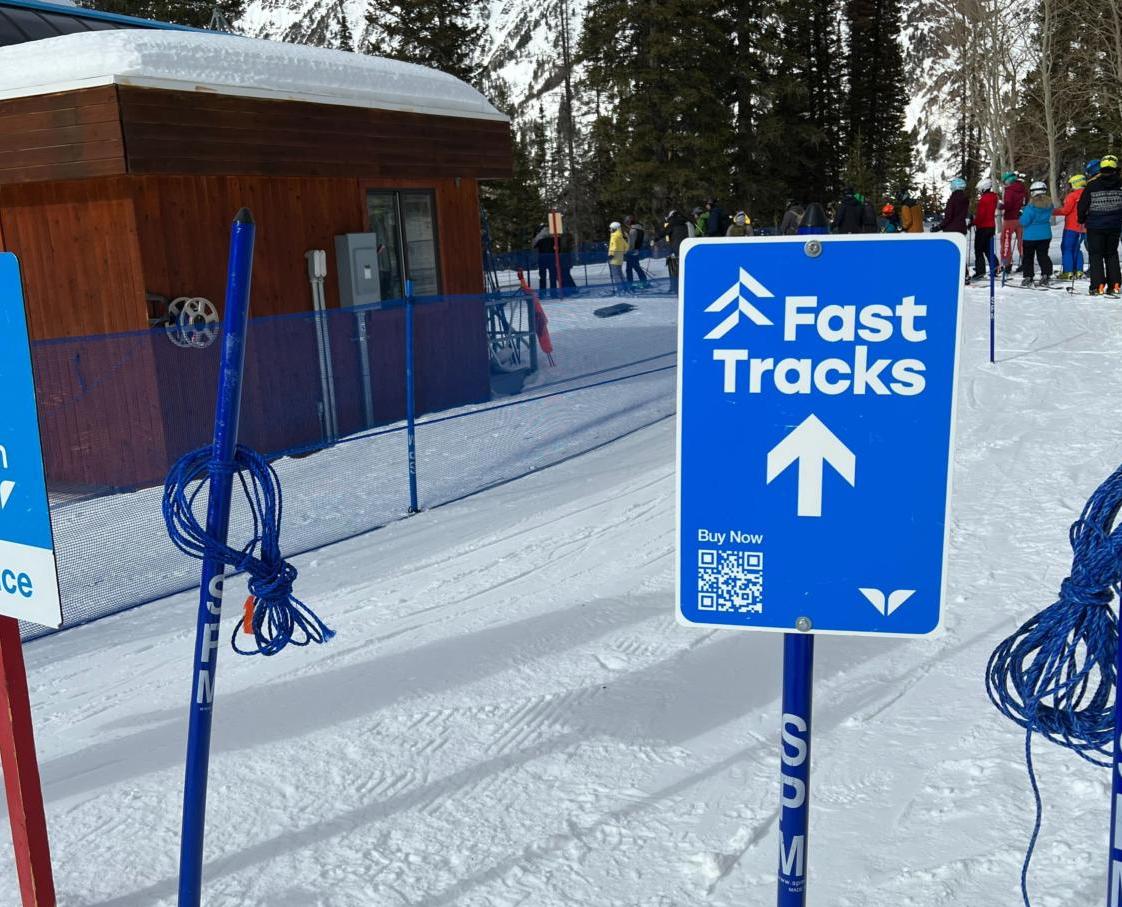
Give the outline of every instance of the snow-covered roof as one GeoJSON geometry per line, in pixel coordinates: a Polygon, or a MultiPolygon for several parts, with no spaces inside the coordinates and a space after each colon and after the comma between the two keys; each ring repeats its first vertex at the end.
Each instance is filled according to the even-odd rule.
{"type": "Polygon", "coordinates": [[[123,29],[70,34],[8,47],[0,55],[0,99],[36,95],[107,84],[117,84],[403,111],[492,120],[506,120],[477,90],[451,75],[419,65],[341,51],[204,32],[123,29]]]}

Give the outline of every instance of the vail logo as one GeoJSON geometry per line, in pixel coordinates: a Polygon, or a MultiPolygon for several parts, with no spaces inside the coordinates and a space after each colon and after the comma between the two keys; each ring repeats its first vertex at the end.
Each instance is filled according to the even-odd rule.
{"type": "Polygon", "coordinates": [[[885,618],[891,615],[910,599],[914,595],[916,590],[897,590],[892,592],[886,597],[884,591],[874,588],[858,588],[862,594],[885,618]]]}
{"type": "Polygon", "coordinates": [[[722,338],[737,325],[742,314],[755,324],[761,326],[770,326],[774,323],[769,319],[750,302],[744,298],[743,290],[747,290],[756,297],[762,299],[775,298],[773,294],[744,269],[740,268],[738,281],[704,310],[710,313],[723,311],[736,302],[736,308],[705,336],[705,340],[716,340],[722,338]]]}

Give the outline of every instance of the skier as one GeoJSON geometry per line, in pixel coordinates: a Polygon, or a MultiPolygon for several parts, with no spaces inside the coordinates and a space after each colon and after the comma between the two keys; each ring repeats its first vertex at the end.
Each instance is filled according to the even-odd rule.
{"type": "Polygon", "coordinates": [[[1019,219],[1022,209],[1028,200],[1024,184],[1017,178],[1017,174],[1007,170],[1002,176],[1002,182],[1005,187],[1002,200],[998,207],[1003,213],[1001,237],[1001,258],[1004,271],[1012,271],[1013,239],[1015,235],[1018,254],[1023,261],[1024,257],[1023,240],[1023,229],[1019,219]]]}
{"type": "Polygon", "coordinates": [[[875,208],[871,200],[861,195],[860,199],[863,205],[862,220],[863,225],[862,232],[867,233],[878,233],[878,222],[875,208]]]}
{"type": "Polygon", "coordinates": [[[960,176],[950,180],[950,187],[951,191],[945,209],[943,219],[939,229],[944,232],[956,232],[966,236],[969,205],[965,192],[966,182],[960,176]]]}
{"type": "Polygon", "coordinates": [[[707,203],[708,217],[706,228],[702,235],[712,237],[725,236],[730,222],[716,198],[712,198],[707,203]]]}
{"type": "Polygon", "coordinates": [[[900,219],[893,204],[887,202],[882,208],[881,212],[883,220],[883,232],[888,233],[895,233],[901,231],[900,219]]]}
{"type": "Polygon", "coordinates": [[[754,234],[750,219],[745,211],[738,211],[726,232],[726,236],[735,237],[752,237],[754,234]]]}
{"type": "Polygon", "coordinates": [[[694,236],[703,237],[708,236],[709,211],[700,207],[695,207],[692,212],[692,216],[695,227],[695,231],[694,236]]]}
{"type": "Polygon", "coordinates": [[[572,274],[573,252],[575,241],[572,233],[567,227],[560,235],[558,243],[558,256],[560,263],[559,285],[562,289],[562,295],[575,295],[579,293],[575,280],[572,274]]]}
{"type": "Polygon", "coordinates": [[[547,282],[552,295],[556,297],[558,293],[558,280],[553,237],[549,230],[548,225],[543,223],[539,227],[532,244],[538,256],[539,294],[544,297],[546,289],[547,282]]]}
{"type": "Polygon", "coordinates": [[[1117,158],[1113,155],[1105,155],[1100,161],[1100,173],[1088,182],[1077,204],[1078,221],[1085,226],[1088,256],[1090,260],[1090,295],[1095,296],[1106,294],[1117,297],[1122,283],[1119,261],[1119,236],[1122,229],[1122,183],[1119,179],[1117,158]]]}
{"type": "Polygon", "coordinates": [[[922,207],[914,197],[907,195],[903,200],[900,212],[900,223],[904,232],[913,233],[924,233],[923,212],[922,207]]]}
{"type": "Polygon", "coordinates": [[[853,187],[847,187],[844,191],[842,200],[837,209],[832,225],[835,232],[842,234],[854,234],[863,232],[864,216],[864,209],[853,187]]]}
{"type": "Polygon", "coordinates": [[[640,256],[645,244],[645,230],[633,214],[624,219],[628,230],[627,239],[628,247],[625,255],[626,269],[626,280],[629,285],[637,279],[645,288],[647,281],[647,276],[640,263],[640,256]]]}
{"type": "Polygon", "coordinates": [[[1082,245],[1084,239],[1085,229],[1079,222],[1077,208],[1078,202],[1084,191],[1087,180],[1083,174],[1074,174],[1068,181],[1071,188],[1060,207],[1056,208],[1054,216],[1065,216],[1065,226],[1062,236],[1061,248],[1062,260],[1062,270],[1058,276],[1060,280],[1069,280],[1080,279],[1084,276],[1082,245]]]}
{"type": "Polygon", "coordinates": [[[805,210],[793,200],[789,200],[787,206],[786,210],[781,222],[779,232],[780,235],[796,235],[801,220],[805,210]]]}
{"type": "MultiPolygon", "coordinates": [[[[984,281],[987,276],[987,264],[990,254],[991,244],[995,235],[998,198],[993,189],[993,180],[986,178],[979,183],[978,188],[980,194],[973,219],[975,231],[974,243],[975,265],[973,280],[984,281]]],[[[991,267],[995,267],[996,262],[990,262],[991,267]]]]}
{"type": "Polygon", "coordinates": [[[621,224],[616,220],[610,224],[609,255],[609,270],[615,293],[625,289],[623,267],[629,244],[623,234],[621,224]]]}
{"type": "Polygon", "coordinates": [[[1023,250],[1022,254],[1023,274],[1022,287],[1032,287],[1034,282],[1034,255],[1040,266],[1041,276],[1037,286],[1046,288],[1050,285],[1053,268],[1049,253],[1054,206],[1046,184],[1042,181],[1034,181],[1030,187],[1030,202],[1023,208],[1019,219],[1023,229],[1023,250]]]}
{"type": "Polygon", "coordinates": [[[691,236],[693,225],[686,216],[676,210],[671,210],[667,216],[664,228],[664,235],[669,245],[667,260],[667,267],[670,278],[671,292],[677,292],[680,247],[683,241],[691,236]]]}

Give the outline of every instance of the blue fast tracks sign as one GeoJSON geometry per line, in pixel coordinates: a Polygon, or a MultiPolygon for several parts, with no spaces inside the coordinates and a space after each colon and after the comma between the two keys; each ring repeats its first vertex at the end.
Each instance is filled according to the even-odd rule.
{"type": "Polygon", "coordinates": [[[61,626],[62,616],[45,477],[26,316],[17,259],[9,253],[0,253],[0,614],[51,627],[61,626]]]}
{"type": "Polygon", "coordinates": [[[678,481],[678,614],[688,624],[735,628],[858,634],[926,635],[940,628],[944,583],[965,241],[954,234],[907,236],[795,237],[687,242],[683,249],[679,332],[678,481]]]}

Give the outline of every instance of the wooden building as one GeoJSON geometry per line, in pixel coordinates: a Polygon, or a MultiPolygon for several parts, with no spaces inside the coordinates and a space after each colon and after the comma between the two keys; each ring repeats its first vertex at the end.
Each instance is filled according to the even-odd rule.
{"type": "MultiPolygon", "coordinates": [[[[251,208],[258,226],[251,315],[289,316],[312,311],[305,252],[323,248],[329,256],[325,293],[328,310],[341,307],[333,238],[346,233],[376,232],[384,299],[400,298],[403,278],[413,277],[417,295],[447,297],[417,309],[417,388],[423,411],[486,399],[489,393],[477,181],[510,176],[510,123],[469,86],[444,73],[376,58],[197,31],[100,28],[6,47],[0,57],[0,247],[20,257],[35,349],[49,478],[56,486],[127,487],[160,481],[170,460],[206,438],[209,402],[213,400],[216,351],[174,347],[162,330],[149,330],[162,300],[200,296],[222,305],[230,220],[241,205],[251,208]]],[[[255,321],[242,434],[247,443],[274,452],[321,438],[315,325],[305,317],[255,321]]],[[[389,306],[365,315],[377,423],[402,417],[402,310],[389,306]]],[[[337,385],[360,373],[353,316],[329,316],[337,385]]],[[[344,386],[337,391],[341,431],[366,427],[360,395],[344,386]]]]}

